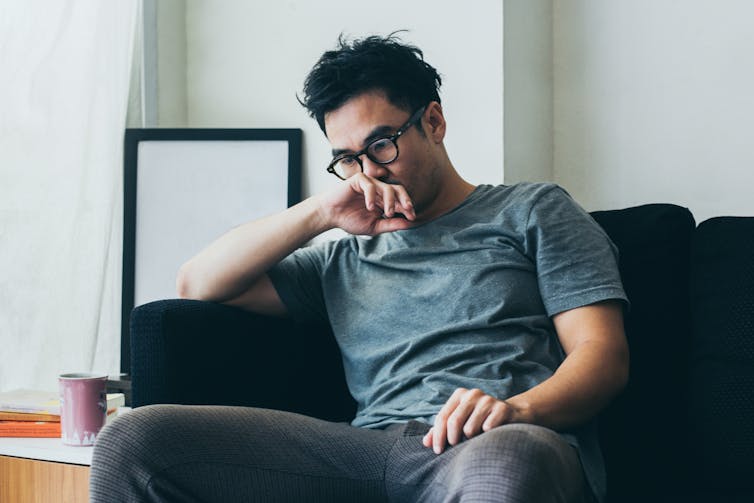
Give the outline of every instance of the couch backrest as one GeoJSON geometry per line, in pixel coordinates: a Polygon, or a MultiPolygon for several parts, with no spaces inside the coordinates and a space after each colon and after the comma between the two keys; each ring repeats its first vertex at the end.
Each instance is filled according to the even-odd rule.
{"type": "Polygon", "coordinates": [[[591,215],[603,227],[619,248],[621,274],[631,306],[624,319],[631,358],[629,383],[624,391],[600,416],[600,435],[608,477],[608,501],[683,501],[680,491],[686,486],[687,470],[684,447],[687,434],[686,407],[687,369],[690,338],[688,291],[689,248],[695,226],[693,215],[685,208],[667,204],[651,204],[626,209],[595,212],[591,215]]]}
{"type": "Polygon", "coordinates": [[[693,341],[691,359],[690,399],[689,404],[691,455],[691,471],[695,489],[706,501],[754,501],[754,217],[719,217],[702,222],[695,233],[692,247],[690,292],[693,341]]]}

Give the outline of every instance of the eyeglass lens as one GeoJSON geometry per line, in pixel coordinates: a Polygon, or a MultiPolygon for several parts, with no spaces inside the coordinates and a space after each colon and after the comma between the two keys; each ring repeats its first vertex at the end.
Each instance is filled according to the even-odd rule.
{"type": "MultiPolygon", "coordinates": [[[[365,153],[369,159],[376,163],[385,164],[392,162],[398,157],[398,149],[396,144],[391,138],[380,138],[368,145],[365,153]]],[[[345,156],[336,162],[332,166],[336,174],[343,178],[347,178],[361,171],[362,169],[361,160],[353,156],[345,156]]]]}

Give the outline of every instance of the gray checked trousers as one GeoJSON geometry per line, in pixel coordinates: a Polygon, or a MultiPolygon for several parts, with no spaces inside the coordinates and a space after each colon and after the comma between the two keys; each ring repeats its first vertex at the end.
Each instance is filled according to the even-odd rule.
{"type": "Polygon", "coordinates": [[[384,502],[582,502],[592,500],[576,450],[559,435],[543,427],[519,424],[504,425],[447,449],[439,456],[420,442],[430,425],[414,421],[380,430],[356,428],[344,423],[334,423],[286,412],[242,407],[157,405],[139,408],[121,417],[101,431],[94,449],[90,486],[91,502],[384,502]]]}

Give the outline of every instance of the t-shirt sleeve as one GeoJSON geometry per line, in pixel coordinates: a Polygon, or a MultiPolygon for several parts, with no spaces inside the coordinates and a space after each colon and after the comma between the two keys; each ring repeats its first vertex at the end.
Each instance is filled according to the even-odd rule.
{"type": "Polygon", "coordinates": [[[526,226],[526,244],[527,252],[535,262],[541,294],[548,316],[601,301],[615,299],[621,300],[628,306],[628,300],[623,288],[618,267],[618,250],[604,231],[585,210],[580,207],[562,188],[553,185],[536,199],[531,207],[526,226]]]}
{"type": "Polygon", "coordinates": [[[320,245],[302,248],[292,253],[270,269],[267,273],[279,296],[293,318],[298,321],[307,322],[324,322],[328,320],[322,285],[322,272],[325,266],[327,256],[330,243],[324,243],[320,245]]]}

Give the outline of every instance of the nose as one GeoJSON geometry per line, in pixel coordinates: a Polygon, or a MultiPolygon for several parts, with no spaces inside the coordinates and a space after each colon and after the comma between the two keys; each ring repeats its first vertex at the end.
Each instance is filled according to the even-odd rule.
{"type": "Polygon", "coordinates": [[[389,171],[386,165],[377,163],[368,158],[369,157],[365,155],[362,159],[362,164],[363,172],[368,176],[378,179],[384,178],[389,175],[389,171]]]}

